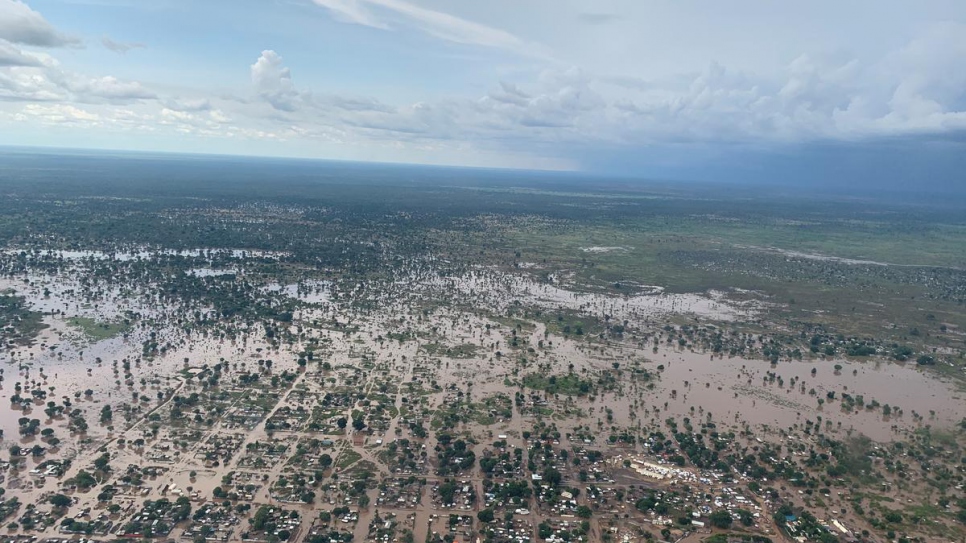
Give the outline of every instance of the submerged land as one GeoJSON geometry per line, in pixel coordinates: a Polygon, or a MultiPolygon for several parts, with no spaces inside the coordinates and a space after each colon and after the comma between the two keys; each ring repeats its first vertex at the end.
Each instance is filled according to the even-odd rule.
{"type": "Polygon", "coordinates": [[[206,157],[74,155],[10,151],[0,155],[0,422],[3,445],[0,517],[3,540],[300,542],[429,541],[962,541],[966,536],[966,204],[954,197],[816,192],[801,189],[595,179],[576,175],[206,157]]]}

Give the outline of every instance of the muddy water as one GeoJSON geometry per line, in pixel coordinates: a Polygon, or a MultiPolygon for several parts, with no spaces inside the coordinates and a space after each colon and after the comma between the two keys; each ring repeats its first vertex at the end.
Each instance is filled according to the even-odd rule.
{"type": "MultiPolygon", "coordinates": [[[[374,338],[403,325],[442,335],[448,344],[468,343],[479,346],[475,359],[447,361],[433,372],[442,384],[473,385],[476,398],[501,393],[512,395],[516,388],[506,386],[503,380],[534,371],[541,362],[564,372],[571,363],[577,372],[609,369],[615,361],[648,360],[645,367],[659,376],[650,389],[642,383],[626,384],[593,400],[578,399],[575,406],[596,419],[607,407],[613,410],[616,424],[631,427],[659,426],[669,416],[728,423],[785,428],[821,417],[833,424],[832,430],[861,432],[879,441],[893,439],[897,427],[906,429],[925,424],[948,427],[960,421],[966,406],[955,388],[909,365],[838,362],[786,362],[773,366],[764,361],[735,358],[724,359],[663,347],[657,353],[621,343],[601,345],[549,335],[539,322],[525,336],[530,366],[516,368],[517,358],[494,356],[500,342],[505,346],[508,338],[488,331],[488,321],[452,308],[418,324],[413,321],[409,306],[398,299],[390,313],[361,315],[331,303],[331,284],[323,281],[266,285],[266,295],[284,295],[314,306],[300,311],[298,317],[322,316],[360,324],[366,332],[356,339],[360,347],[382,352],[402,375],[411,376],[415,345],[397,348],[375,344],[374,338]],[[902,416],[884,417],[880,409],[843,411],[839,400],[817,404],[829,392],[863,395],[866,405],[874,401],[903,409],[902,416]],[[833,370],[836,363],[844,367],[839,374],[833,370]],[[537,345],[544,338],[548,348],[537,345]]],[[[99,293],[95,303],[76,300],[77,285],[70,276],[0,281],[0,289],[11,288],[26,296],[33,309],[62,314],[45,318],[50,326],[33,347],[0,354],[6,373],[0,392],[0,425],[7,440],[17,440],[17,419],[26,414],[8,407],[14,382],[36,381],[35,387],[53,388],[48,399],[58,399],[90,388],[96,392],[89,405],[87,418],[93,432],[100,403],[130,402],[135,392],[154,399],[158,391],[171,386],[186,357],[191,366],[251,360],[269,346],[254,336],[233,342],[189,335],[164,324],[154,328],[161,340],[174,346],[165,356],[135,364],[148,330],[133,330],[127,338],[114,338],[91,344],[63,320],[70,316],[87,316],[99,321],[115,320],[129,308],[162,318],[162,313],[119,289],[99,293]],[[132,360],[133,387],[116,381],[124,377],[113,373],[113,361],[132,360]]],[[[672,314],[690,314],[726,320],[748,316],[754,310],[725,300],[720,293],[681,295],[658,294],[626,296],[571,291],[552,284],[538,283],[524,276],[482,270],[458,276],[436,277],[400,286],[409,299],[440,291],[449,298],[500,311],[515,302],[639,322],[672,314]]],[[[27,416],[44,419],[42,401],[27,416]]],[[[93,253],[63,254],[64,258],[97,258],[93,253]]],[[[199,267],[198,274],[222,271],[199,267]]],[[[53,423],[66,428],[66,420],[53,423]]]]}
{"type": "Polygon", "coordinates": [[[572,404],[587,415],[583,423],[596,422],[608,407],[613,413],[615,425],[646,430],[664,426],[665,419],[689,417],[693,422],[712,420],[720,426],[777,430],[820,420],[825,428],[838,434],[862,434],[883,443],[898,438],[899,433],[928,425],[946,429],[959,423],[966,412],[966,396],[959,386],[918,368],[915,364],[842,360],[783,362],[773,365],[766,361],[736,357],[724,358],[661,346],[657,353],[618,343],[603,348],[584,342],[551,335],[545,338],[543,325],[538,324],[528,340],[535,351],[526,355],[532,361],[524,369],[516,365],[516,357],[494,358],[492,352],[480,351],[483,360],[448,360],[442,371],[441,380],[464,387],[470,384],[477,398],[500,393],[513,394],[516,388],[504,385],[504,379],[516,380],[512,373],[515,368],[523,375],[539,370],[537,364],[547,364],[553,373],[566,373],[571,365],[576,373],[591,375],[618,362],[626,368],[631,361],[646,361],[642,364],[656,377],[649,383],[622,380],[617,391],[605,393],[595,399],[579,398],[572,404]],[[864,406],[843,409],[842,393],[863,397],[864,406]],[[549,347],[543,349],[536,346],[536,339],[544,339],[549,347]],[[883,415],[883,405],[889,405],[893,411],[890,416],[883,415]],[[880,405],[873,409],[867,408],[874,400],[880,405]],[[828,400],[827,393],[833,392],[835,400],[828,400]]]}
{"type": "MultiPolygon", "coordinates": [[[[4,379],[0,386],[0,427],[3,431],[3,442],[19,442],[18,419],[25,416],[39,419],[46,425],[52,425],[61,439],[67,436],[67,418],[48,421],[44,409],[48,400],[59,403],[62,397],[69,397],[76,407],[87,408],[86,418],[93,436],[105,433],[97,421],[97,414],[104,404],[111,404],[114,408],[131,401],[134,393],[148,397],[150,401],[143,404],[147,410],[155,405],[157,392],[179,385],[178,372],[189,367],[213,365],[225,359],[251,369],[256,367],[255,357],[259,355],[286,360],[293,358],[288,354],[280,356],[272,354],[262,334],[244,336],[234,341],[201,337],[189,337],[173,331],[159,331],[159,341],[170,341],[174,346],[163,355],[142,360],[142,342],[148,338],[151,330],[143,329],[134,330],[126,337],[120,336],[93,342],[60,317],[48,316],[44,320],[48,326],[31,346],[0,354],[0,366],[4,371],[4,379]],[[27,412],[11,407],[9,399],[15,392],[17,381],[26,388],[20,396],[29,396],[29,389],[39,388],[49,393],[46,400],[35,403],[27,412]],[[124,382],[123,360],[130,360],[133,385],[124,382]],[[95,393],[89,397],[83,394],[88,388],[95,393]],[[83,393],[80,399],[73,398],[76,392],[83,393]]],[[[119,429],[127,425],[116,411],[114,425],[119,429]]]]}
{"type": "MultiPolygon", "coordinates": [[[[648,356],[653,362],[645,366],[654,371],[659,364],[665,367],[654,390],[645,392],[636,411],[640,418],[648,408],[651,414],[646,417],[661,421],[669,415],[705,421],[710,412],[713,421],[735,424],[741,422],[778,428],[787,428],[821,416],[824,421],[831,421],[834,429],[858,432],[878,441],[889,441],[896,436],[894,427],[909,428],[929,424],[939,427],[949,427],[959,422],[966,411],[966,397],[953,385],[908,364],[838,361],[810,362],[782,362],[774,366],[765,361],[738,358],[712,359],[710,355],[667,349],[648,356]],[[903,410],[902,416],[883,416],[881,409],[871,410],[856,406],[851,413],[843,409],[840,399],[843,392],[853,396],[862,395],[866,406],[874,400],[903,410]],[[826,397],[828,391],[835,392],[836,401],[828,401],[826,397]],[[914,421],[913,413],[918,413],[924,420],[914,421]],[[774,381],[768,379],[769,371],[777,376],[774,381]],[[843,368],[839,373],[833,369],[839,363],[843,368]],[[826,399],[825,404],[819,407],[818,398],[826,399]],[[779,385],[777,377],[783,378],[784,386],[779,385]],[[815,377],[810,373],[813,368],[817,369],[815,377]],[[808,393],[813,389],[817,393],[813,396],[808,393]]],[[[629,411],[634,408],[609,395],[601,401],[607,403],[630,425],[629,411]]]]}
{"type": "MultiPolygon", "coordinates": [[[[404,399],[410,417],[431,425],[435,413],[461,393],[473,403],[498,394],[512,400],[519,387],[520,378],[535,371],[559,375],[571,370],[592,381],[620,364],[615,389],[592,397],[539,394],[553,414],[513,408],[507,418],[488,425],[474,418],[459,424],[455,431],[475,437],[477,458],[499,435],[506,435],[511,447],[528,447],[522,435],[541,419],[561,428],[561,447],[573,445],[565,435],[580,424],[596,439],[595,446],[606,448],[608,435],[626,428],[637,434],[665,428],[664,419],[714,420],[720,428],[749,426],[756,436],[822,417],[833,424],[829,431],[843,437],[850,429],[884,442],[920,425],[950,426],[958,422],[966,406],[956,388],[910,365],[837,361],[771,363],[739,358],[718,358],[661,345],[656,352],[631,340],[602,341],[592,337],[561,338],[536,321],[513,329],[504,319],[488,316],[517,302],[636,321],[672,314],[697,314],[725,319],[752,313],[754,309],[737,305],[714,293],[687,297],[662,295],[628,296],[574,292],[555,285],[538,284],[526,278],[486,271],[467,276],[425,279],[398,287],[400,296],[376,293],[372,310],[341,305],[330,284],[321,281],[264,286],[264,296],[286,296],[305,302],[291,325],[306,335],[275,351],[265,340],[263,328],[232,323],[240,338],[231,342],[178,326],[179,308],[157,308],[128,335],[91,343],[65,320],[74,314],[108,321],[145,297],[109,293],[107,298],[80,300],[67,287],[71,278],[37,278],[34,285],[12,284],[36,308],[60,309],[64,313],[46,317],[49,325],[34,346],[0,354],[0,366],[6,373],[0,393],[0,425],[6,432],[5,446],[32,443],[17,436],[17,419],[24,414],[9,407],[14,381],[31,382],[31,387],[54,388],[52,400],[91,388],[94,398],[72,401],[87,412],[90,444],[66,435],[67,420],[45,422],[42,402],[27,415],[53,427],[66,444],[57,456],[78,458],[71,474],[89,464],[89,449],[107,443],[114,467],[148,463],[171,442],[183,440],[165,475],[150,483],[152,500],[160,496],[165,483],[199,491],[206,500],[228,471],[237,469],[248,444],[270,440],[295,442],[299,431],[266,431],[263,422],[243,431],[218,425],[204,430],[200,439],[163,424],[158,439],[148,438],[144,452],[110,439],[145,437],[149,424],[143,418],[128,430],[117,410],[113,434],[96,421],[102,404],[131,403],[134,394],[144,394],[155,407],[157,391],[171,389],[182,395],[202,389],[197,380],[181,380],[179,371],[225,360],[233,367],[254,369],[259,358],[273,358],[275,370],[296,369],[297,354],[311,339],[321,339],[316,361],[328,360],[335,369],[324,372],[313,365],[298,374],[291,388],[306,396],[284,393],[263,419],[282,408],[313,404],[330,391],[348,390],[401,410],[406,389],[399,384],[415,382],[418,393],[404,399]],[[197,454],[212,435],[243,434],[233,459],[216,467],[204,464],[197,454]],[[880,410],[844,413],[839,401],[817,405],[832,390],[838,398],[844,392],[903,409],[904,415],[884,418],[880,410]],[[170,348],[165,355],[140,362],[142,343],[152,331],[170,348]],[[118,383],[112,362],[130,360],[134,384],[118,383]],[[631,379],[628,369],[636,361],[655,375],[651,381],[631,379]],[[475,349],[460,350],[465,359],[445,356],[446,348],[474,344],[475,349]],[[451,301],[424,312],[416,309],[429,298],[451,301]],[[602,422],[610,408],[614,421],[602,422]],[[509,347],[514,333],[520,347],[509,347]],[[352,326],[334,327],[330,319],[352,326]]],[[[380,444],[409,434],[400,414],[373,433],[347,433],[329,450],[336,464],[352,450],[374,466],[373,472],[385,477],[389,472],[377,460],[380,444]]],[[[283,474],[302,470],[280,459],[263,468],[251,468],[265,481],[254,500],[270,504],[269,489],[283,474]]],[[[418,509],[417,538],[422,536],[434,509],[425,504],[418,509]]],[[[349,419],[355,410],[373,411],[354,399],[336,412],[349,419]]],[[[364,510],[355,534],[361,539],[375,510],[364,510]]],[[[43,489],[17,489],[24,501],[38,501],[43,489]]],[[[433,432],[424,442],[431,467],[437,442],[433,432]]],[[[476,471],[464,475],[480,492],[482,475],[476,471]]],[[[96,493],[87,494],[78,507],[92,506],[96,493]]],[[[311,514],[309,506],[287,505],[311,514]]],[[[235,394],[243,388],[223,384],[235,394]]],[[[349,295],[365,296],[358,288],[349,295]]]]}

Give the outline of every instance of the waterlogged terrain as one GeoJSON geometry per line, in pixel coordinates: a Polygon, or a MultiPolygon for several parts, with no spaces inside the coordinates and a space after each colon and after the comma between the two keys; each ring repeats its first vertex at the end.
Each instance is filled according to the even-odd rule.
{"type": "Polygon", "coordinates": [[[3,181],[0,272],[3,350],[0,354],[0,428],[5,452],[0,512],[9,540],[45,539],[239,541],[617,541],[958,540],[965,536],[963,337],[964,262],[935,241],[963,231],[963,216],[939,204],[926,222],[907,222],[898,204],[879,203],[856,235],[850,209],[833,203],[788,202],[777,195],[737,200],[705,190],[701,195],[600,186],[593,192],[578,185],[459,172],[440,184],[441,170],[425,170],[426,184],[396,183],[385,170],[324,170],[344,182],[304,183],[318,173],[303,166],[229,168],[233,181],[200,192],[173,163],[117,161],[71,164],[81,184],[62,184],[28,175],[3,181]],[[841,253],[800,232],[802,224],[843,239],[841,253]],[[890,256],[885,249],[896,237],[924,240],[890,256]],[[469,205],[464,197],[475,182],[486,186],[469,205]],[[268,193],[256,182],[267,175],[277,181],[268,193]]]}

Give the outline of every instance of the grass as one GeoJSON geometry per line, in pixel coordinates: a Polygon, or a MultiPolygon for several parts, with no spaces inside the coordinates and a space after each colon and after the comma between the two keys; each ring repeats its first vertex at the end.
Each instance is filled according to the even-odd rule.
{"type": "Polygon", "coordinates": [[[362,458],[361,454],[352,449],[346,449],[339,458],[337,465],[337,469],[344,469],[353,464],[362,458]]]}
{"type": "Polygon", "coordinates": [[[9,341],[22,345],[28,345],[46,326],[40,313],[28,309],[23,298],[10,293],[12,291],[6,290],[0,293],[0,338],[5,344],[9,341]]]}
{"type": "Polygon", "coordinates": [[[121,323],[106,323],[98,322],[93,319],[85,317],[73,317],[68,320],[68,324],[78,328],[90,339],[96,342],[112,338],[127,333],[130,329],[129,325],[121,323]]]}
{"type": "Polygon", "coordinates": [[[545,391],[552,394],[559,393],[569,395],[576,395],[580,396],[592,393],[594,386],[592,382],[588,380],[584,380],[575,374],[571,373],[558,376],[533,373],[523,377],[523,385],[531,389],[545,391]]]}

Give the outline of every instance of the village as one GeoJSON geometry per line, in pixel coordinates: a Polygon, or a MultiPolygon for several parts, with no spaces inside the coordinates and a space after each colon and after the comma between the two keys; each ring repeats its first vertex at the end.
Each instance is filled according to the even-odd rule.
{"type": "Polygon", "coordinates": [[[454,270],[430,257],[397,256],[391,276],[369,283],[296,264],[283,251],[139,250],[131,252],[0,252],[0,286],[33,312],[18,313],[5,331],[36,325],[29,340],[11,334],[0,355],[0,429],[6,455],[0,462],[0,538],[4,542],[376,543],[593,542],[624,543],[915,542],[955,540],[962,526],[962,400],[955,381],[938,379],[904,349],[856,337],[764,331],[762,301],[712,293],[670,294],[654,288],[618,293],[570,287],[528,274],[516,259],[509,269],[477,266],[454,270]]]}

